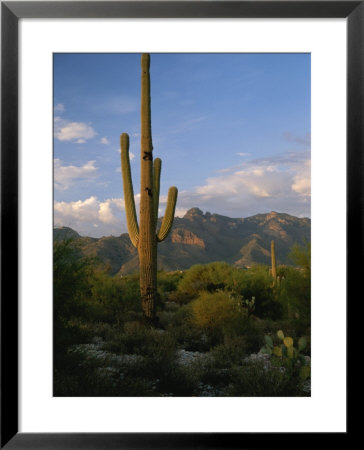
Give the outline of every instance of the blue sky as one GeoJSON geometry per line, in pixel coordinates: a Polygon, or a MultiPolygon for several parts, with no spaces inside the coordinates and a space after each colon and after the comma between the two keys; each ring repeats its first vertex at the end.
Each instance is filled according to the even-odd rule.
{"type": "MultiPolygon", "coordinates": [[[[176,185],[179,191],[176,214],[181,217],[192,207],[232,217],[245,217],[274,210],[302,217],[310,217],[310,125],[311,117],[310,54],[151,54],[151,93],[153,153],[162,160],[160,211],[162,217],[169,186],[176,185]]],[[[130,137],[131,166],[136,197],[138,203],[140,164],[140,54],[54,54],[54,220],[56,226],[70,226],[81,234],[96,237],[126,233],[126,226],[120,166],[120,133],[127,132],[130,137]]]]}

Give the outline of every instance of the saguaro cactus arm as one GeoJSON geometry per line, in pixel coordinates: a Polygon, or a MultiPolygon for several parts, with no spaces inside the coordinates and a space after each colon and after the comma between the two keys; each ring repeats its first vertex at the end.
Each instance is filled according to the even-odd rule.
{"type": "Polygon", "coordinates": [[[121,145],[121,162],[124,193],[125,208],[126,214],[128,232],[130,237],[131,241],[135,247],[138,247],[139,235],[139,230],[136,213],[133,188],[131,174],[129,154],[129,138],[128,134],[124,133],[120,137],[121,145]]]}
{"type": "Polygon", "coordinates": [[[157,226],[158,216],[159,201],[160,187],[161,165],[162,163],[160,158],[156,158],[154,161],[153,176],[153,208],[155,224],[157,226]]]}
{"type": "Polygon", "coordinates": [[[177,187],[170,187],[168,193],[167,204],[165,212],[162,222],[161,227],[157,235],[157,241],[160,242],[164,240],[168,235],[172,227],[175,210],[178,192],[177,187]]]}

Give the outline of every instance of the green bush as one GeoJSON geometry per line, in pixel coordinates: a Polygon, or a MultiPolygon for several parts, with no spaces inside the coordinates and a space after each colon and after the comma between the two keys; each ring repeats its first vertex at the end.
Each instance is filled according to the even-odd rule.
{"type": "Polygon", "coordinates": [[[125,308],[125,311],[132,311],[141,312],[140,290],[139,285],[139,274],[129,275],[124,277],[120,279],[120,288],[122,292],[123,304],[125,308]]]}
{"type": "Polygon", "coordinates": [[[157,276],[157,281],[158,291],[163,301],[164,300],[169,300],[169,296],[177,290],[178,284],[181,279],[183,275],[180,271],[170,272],[158,271],[157,276]]]}
{"type": "Polygon", "coordinates": [[[310,276],[302,270],[290,267],[285,269],[285,276],[281,283],[278,295],[278,299],[282,306],[285,318],[292,320],[295,324],[298,334],[305,334],[306,329],[310,327],[311,315],[311,283],[310,276]]]}
{"type": "Polygon", "coordinates": [[[297,268],[280,266],[277,271],[283,281],[274,287],[267,267],[258,265],[246,271],[220,262],[195,266],[184,272],[158,272],[158,316],[163,330],[146,327],[142,320],[138,274],[112,278],[105,270],[101,270],[90,260],[84,257],[73,241],[54,243],[54,395],[75,396],[203,396],[207,395],[260,396],[278,396],[301,395],[299,373],[295,364],[275,366],[286,361],[278,357],[270,358],[271,369],[267,370],[262,362],[245,359],[249,354],[259,352],[265,335],[275,335],[281,328],[296,341],[299,336],[308,336],[305,354],[309,354],[310,297],[310,274],[306,258],[295,260],[307,265],[297,268]],[[187,363],[177,359],[178,350],[182,348],[187,351],[210,353],[187,363]]]}
{"type": "Polygon", "coordinates": [[[84,300],[90,294],[89,277],[93,269],[91,260],[82,256],[78,246],[73,240],[54,241],[53,258],[53,294],[55,319],[60,320],[74,316],[84,316],[87,305],[84,300]]]}
{"type": "Polygon", "coordinates": [[[265,361],[250,361],[239,367],[232,368],[232,378],[231,383],[226,390],[226,395],[231,396],[266,397],[275,397],[302,396],[300,377],[293,377],[288,373],[278,367],[267,368],[265,361]]]}
{"type": "Polygon", "coordinates": [[[255,315],[261,318],[271,318],[275,320],[281,317],[282,309],[280,302],[276,301],[275,292],[272,285],[272,279],[267,266],[261,266],[257,265],[248,270],[236,272],[229,281],[229,288],[241,295],[246,299],[255,298],[255,304],[254,315],[255,315]]]}
{"type": "Polygon", "coordinates": [[[214,362],[215,366],[219,368],[228,368],[241,364],[244,357],[248,354],[247,347],[246,338],[243,336],[225,336],[224,343],[217,346],[212,350],[212,355],[214,362]]]}
{"type": "Polygon", "coordinates": [[[169,302],[174,302],[180,305],[185,305],[190,302],[195,298],[193,294],[186,292],[178,290],[174,291],[172,291],[167,297],[169,302]]]}
{"type": "Polygon", "coordinates": [[[163,330],[158,330],[147,327],[142,322],[136,321],[131,322],[126,322],[124,325],[124,329],[114,333],[111,340],[104,346],[106,350],[122,354],[131,354],[149,357],[158,362],[166,358],[168,359],[174,356],[176,349],[176,343],[174,337],[169,333],[163,330]]]}
{"type": "Polygon", "coordinates": [[[211,345],[203,330],[195,325],[192,320],[193,314],[190,304],[179,307],[174,314],[168,314],[168,321],[167,323],[165,313],[159,313],[161,320],[167,331],[173,335],[179,347],[189,351],[208,351],[211,345]]]}
{"type": "Polygon", "coordinates": [[[141,312],[140,299],[140,294],[138,281],[135,276],[125,277],[121,278],[111,277],[104,271],[95,271],[89,281],[91,288],[91,296],[89,299],[89,303],[92,313],[89,318],[92,320],[102,321],[110,323],[114,323],[120,326],[123,322],[127,320],[128,312],[132,311],[137,312],[141,312]]]}
{"type": "Polygon", "coordinates": [[[230,327],[224,329],[224,338],[232,338],[241,336],[244,337],[244,343],[246,354],[255,353],[260,349],[262,340],[265,332],[265,328],[264,327],[265,323],[259,319],[255,317],[243,317],[238,320],[235,320],[230,327]]]}
{"type": "Polygon", "coordinates": [[[54,338],[53,342],[54,354],[54,366],[55,370],[60,369],[66,362],[67,357],[66,352],[68,346],[76,341],[82,342],[89,337],[79,325],[85,322],[85,318],[88,313],[88,308],[87,299],[90,294],[89,277],[92,272],[92,268],[91,261],[83,257],[80,252],[78,247],[72,239],[54,242],[53,255],[53,328],[54,338]]]}
{"type": "Polygon", "coordinates": [[[227,280],[230,276],[234,268],[225,262],[214,262],[206,265],[196,265],[187,270],[178,285],[178,291],[188,294],[195,297],[202,291],[214,292],[218,289],[225,289],[227,280]]]}
{"type": "Polygon", "coordinates": [[[206,292],[202,292],[198,298],[191,303],[192,318],[191,319],[194,325],[204,331],[209,337],[214,339],[216,342],[220,341],[223,336],[225,330],[236,327],[236,323],[244,319],[247,316],[245,310],[240,307],[235,298],[231,296],[228,292],[220,291],[212,293],[206,292]]]}
{"type": "Polygon", "coordinates": [[[303,269],[306,275],[310,275],[311,271],[311,242],[306,241],[301,245],[296,243],[292,246],[291,251],[289,255],[290,258],[293,262],[295,264],[303,269]]]}

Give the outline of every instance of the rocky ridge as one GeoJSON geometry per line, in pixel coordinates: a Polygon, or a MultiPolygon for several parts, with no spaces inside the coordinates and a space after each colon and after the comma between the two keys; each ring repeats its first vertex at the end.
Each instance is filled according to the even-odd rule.
{"type": "MultiPolygon", "coordinates": [[[[165,241],[158,245],[158,268],[168,271],[184,270],[195,264],[205,264],[215,261],[225,261],[238,267],[249,267],[255,264],[270,264],[270,242],[274,239],[278,264],[291,264],[289,253],[294,243],[302,244],[306,241],[310,241],[311,223],[310,218],[298,218],[285,213],[272,212],[265,214],[259,214],[245,218],[232,218],[208,212],[204,213],[198,208],[190,208],[183,218],[176,217],[170,234],[165,241]]],[[[137,251],[130,242],[129,236],[125,233],[119,236],[111,236],[99,238],[82,237],[72,229],[64,227],[54,229],[54,239],[59,240],[69,236],[78,240],[85,255],[98,258],[104,264],[108,266],[112,275],[118,274],[122,275],[138,271],[138,258],[137,251]]]]}

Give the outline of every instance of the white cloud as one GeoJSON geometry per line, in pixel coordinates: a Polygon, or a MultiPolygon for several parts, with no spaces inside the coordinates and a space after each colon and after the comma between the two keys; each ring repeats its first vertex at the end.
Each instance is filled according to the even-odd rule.
{"type": "Polygon", "coordinates": [[[91,125],[81,122],[74,122],[60,118],[59,116],[56,116],[54,120],[54,137],[60,141],[71,141],[77,143],[85,143],[89,139],[93,138],[97,135],[96,131],[93,129],[91,125]]]}
{"type": "Polygon", "coordinates": [[[63,165],[61,159],[54,159],[54,185],[57,190],[65,190],[70,188],[76,181],[83,180],[91,180],[97,177],[97,169],[95,166],[95,161],[89,161],[85,164],[83,166],[63,165]]]}
{"type": "Polygon", "coordinates": [[[309,159],[299,168],[297,168],[297,173],[293,179],[292,190],[303,196],[310,197],[311,193],[310,173],[311,171],[311,163],[309,159]]]}
{"type": "Polygon", "coordinates": [[[55,222],[61,223],[61,218],[66,220],[70,219],[80,221],[97,221],[99,216],[98,215],[98,203],[96,196],[92,196],[87,199],[83,201],[80,200],[71,202],[57,201],[54,204],[55,222]]]}
{"type": "MultiPolygon", "coordinates": [[[[190,191],[179,191],[175,216],[182,217],[190,207],[198,206],[201,210],[233,217],[246,217],[261,212],[278,211],[301,217],[310,215],[310,152],[292,152],[269,158],[262,158],[248,161],[229,171],[207,179],[205,183],[190,191]]],[[[55,225],[69,226],[75,229],[82,235],[98,237],[112,234],[117,235],[127,232],[124,201],[122,198],[113,198],[99,201],[96,196],[91,196],[87,199],[70,202],[54,202],[55,225]]],[[[167,199],[167,195],[162,194],[160,198],[159,217],[163,216],[167,199]]],[[[139,211],[140,193],[135,195],[136,210],[139,211]]],[[[92,173],[93,161],[81,167],[88,166],[92,173]]],[[[72,176],[61,179],[64,185],[67,179],[73,180],[72,176]]],[[[75,170],[68,167],[70,174],[75,170]]],[[[57,164],[62,167],[62,163],[58,160],[57,164]]]]}
{"type": "Polygon", "coordinates": [[[55,226],[68,226],[75,229],[82,235],[93,236],[97,233],[97,236],[114,234],[118,235],[126,231],[125,226],[122,222],[122,218],[124,209],[124,203],[123,199],[118,198],[107,199],[103,201],[98,200],[96,196],[92,196],[84,200],[80,200],[68,202],[58,201],[54,201],[54,220],[55,226]]]}
{"type": "Polygon", "coordinates": [[[59,102],[56,106],[55,104],[54,111],[60,113],[61,113],[65,111],[65,109],[64,104],[60,103],[59,102]]]}
{"type": "Polygon", "coordinates": [[[103,144],[107,145],[111,143],[110,142],[107,137],[103,137],[100,139],[100,143],[103,144]]]}
{"type": "Polygon", "coordinates": [[[187,209],[196,206],[205,211],[214,212],[232,217],[246,217],[252,214],[274,210],[300,216],[310,216],[310,151],[303,152],[292,152],[269,158],[264,158],[248,161],[237,167],[219,171],[219,175],[207,179],[203,185],[196,187],[193,191],[179,193],[177,206],[179,210],[187,209]]]}
{"type": "Polygon", "coordinates": [[[112,207],[113,201],[113,199],[109,200],[107,200],[99,203],[99,209],[98,213],[100,221],[107,224],[114,224],[118,222],[118,220],[113,213],[112,207]]]}
{"type": "MultiPolygon", "coordinates": [[[[119,235],[127,232],[125,210],[124,198],[112,198],[103,200],[99,200],[96,196],[91,196],[84,200],[80,200],[67,202],[63,201],[54,201],[54,222],[55,226],[67,226],[74,229],[83,236],[97,237],[113,235],[119,235]]],[[[139,210],[139,203],[140,195],[135,195],[135,200],[137,211],[139,210]]]]}
{"type": "Polygon", "coordinates": [[[180,208],[176,207],[175,214],[176,217],[180,217],[180,218],[184,216],[186,213],[188,209],[186,208],[180,208]]]}

